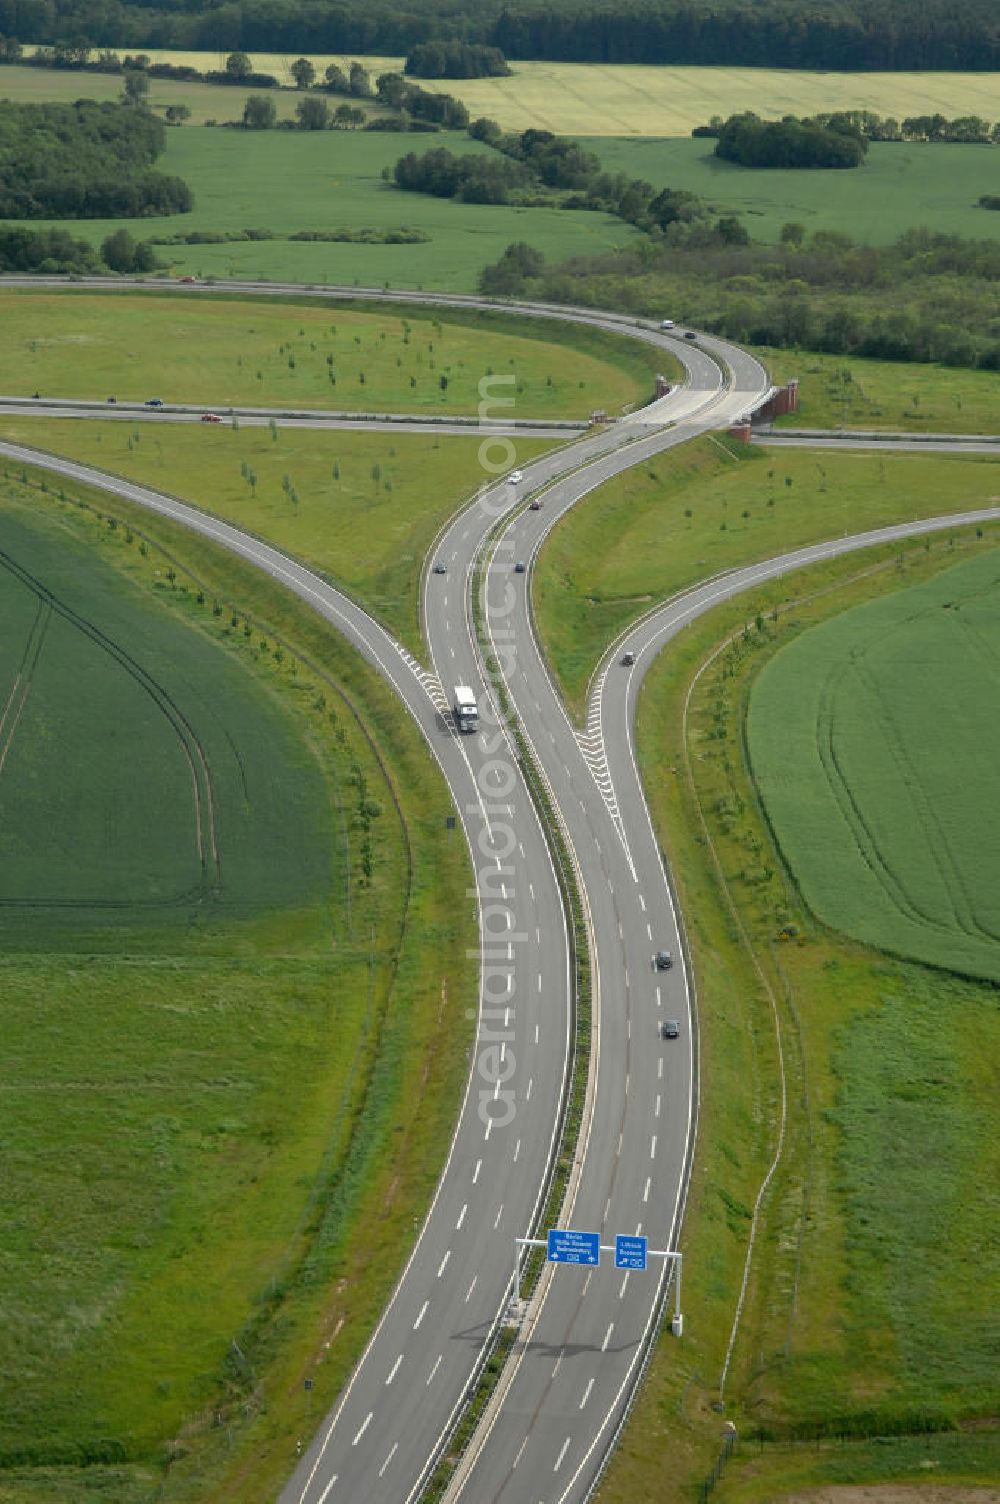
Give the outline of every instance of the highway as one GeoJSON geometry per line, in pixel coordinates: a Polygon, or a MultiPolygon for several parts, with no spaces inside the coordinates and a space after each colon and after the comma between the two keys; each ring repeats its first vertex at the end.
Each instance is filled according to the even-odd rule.
{"type": "MultiPolygon", "coordinates": [[[[656,652],[687,621],[731,594],[822,557],[917,532],[1000,514],[998,509],[844,538],[722,576],[654,612],[627,636],[637,663],[624,669],[617,643],[595,679],[584,733],[569,724],[534,636],[528,592],[538,548],[560,515],[611,475],[741,415],[767,390],[767,374],[744,352],[708,337],[684,344],[631,321],[575,309],[569,316],[660,342],[685,360],[689,384],[630,419],[577,439],[526,467],[519,484],[493,483],[443,530],[431,553],[447,573],[424,572],[423,606],[430,661],[425,669],[345,595],[264,543],[171,498],[17,445],[0,444],[0,453],[119,493],[185,524],[256,564],[308,601],[388,679],[423,732],[451,788],[465,831],[481,897],[482,991],[479,1030],[461,1115],[432,1207],[397,1289],[350,1383],[309,1444],[281,1498],[283,1504],[335,1504],[338,1499],[404,1504],[416,1498],[461,1406],[510,1292],[514,1237],[528,1231],[539,1203],[558,1133],[572,1023],[566,921],[552,863],[472,627],[470,595],[477,560],[488,555],[485,626],[528,747],[559,812],[589,924],[594,982],[594,1038],[585,1122],[562,1223],[602,1233],[645,1233],[654,1249],[676,1248],[697,1124],[697,1027],[681,925],[637,773],[632,736],[637,689],[656,652]],[[454,683],[473,685],[483,713],[478,737],[456,737],[446,707],[454,683]],[[664,1018],[680,1021],[679,1039],[660,1038],[664,1018]],[[656,972],[652,955],[669,949],[674,967],[656,972]],[[542,509],[523,506],[536,493],[542,509]]],[[[669,1269],[616,1273],[606,1254],[599,1270],[548,1267],[524,1320],[512,1360],[448,1496],[477,1504],[583,1500],[588,1496],[627,1409],[661,1311],[669,1269]]],[[[480,300],[396,294],[387,301],[477,304],[480,300]]],[[[323,290],[314,295],[359,297],[358,290],[323,290]]]]}

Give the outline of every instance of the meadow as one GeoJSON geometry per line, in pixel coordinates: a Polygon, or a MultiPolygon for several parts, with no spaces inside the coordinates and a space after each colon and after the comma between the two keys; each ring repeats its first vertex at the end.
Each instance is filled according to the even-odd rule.
{"type": "Polygon", "coordinates": [[[376,310],[257,298],[45,292],[0,289],[0,314],[5,336],[0,357],[0,391],[16,395],[143,401],[153,393],[164,400],[223,408],[235,405],[477,416],[485,379],[487,400],[506,402],[490,410],[492,416],[587,418],[595,406],[616,415],[650,399],[665,356],[646,344],[572,326],[555,333],[535,319],[457,313],[454,320],[391,307],[376,310]]]}
{"type": "MultiPolygon", "coordinates": [[[[6,551],[120,640],[177,682],[181,703],[213,753],[224,869],[238,898],[240,860],[269,903],[239,904],[189,902],[182,926],[139,903],[113,936],[86,911],[54,922],[41,910],[5,916],[2,1002],[7,1140],[0,1427],[4,1499],[155,1500],[273,1498],[304,1428],[302,1368],[314,1375],[316,1405],[329,1404],[356,1358],[395,1278],[436,1179],[464,1072],[465,1011],[476,987],[465,953],[473,933],[464,848],[445,833],[449,800],[417,734],[374,675],[305,610],[261,576],[167,523],[83,487],[64,498],[31,474],[0,480],[6,551]],[[262,816],[241,837],[231,806],[262,816]],[[358,1232],[379,1217],[378,1249],[358,1232]],[[285,823],[272,841],[267,800],[285,823]],[[256,867],[240,848],[260,842],[256,867]]],[[[154,862],[178,810],[146,793],[153,815],[130,832],[115,822],[136,817],[121,766],[91,767],[112,752],[103,712],[122,713],[122,730],[152,736],[106,684],[121,667],[72,659],[93,697],[85,709],[66,695],[75,756],[61,761],[62,782],[95,805],[107,787],[123,786],[120,802],[105,798],[105,828],[125,851],[145,835],[154,862]]],[[[87,827],[52,856],[88,875],[94,831],[87,827]]],[[[36,716],[56,733],[56,692],[69,682],[53,672],[36,716]]],[[[64,658],[65,639],[51,638],[38,667],[64,658]]],[[[63,791],[49,778],[53,825],[63,816],[63,791]]]]}
{"type": "MultiPolygon", "coordinates": [[[[510,130],[545,129],[562,134],[602,136],[685,136],[713,115],[752,110],[770,119],[840,109],[865,109],[896,118],[938,112],[949,118],[974,113],[992,121],[1000,118],[1000,84],[995,75],[952,73],[820,73],[793,70],[586,64],[516,61],[509,77],[477,80],[419,80],[423,88],[460,97],[473,116],[486,115],[510,130]]],[[[0,79],[0,91],[11,96],[39,98],[117,97],[122,83],[114,76],[4,67],[0,79]]],[[[188,102],[195,119],[231,117],[235,106],[225,101],[244,96],[238,88],[151,80],[151,101],[157,109],[174,102],[188,102]]],[[[190,65],[205,71],[224,67],[226,54],[146,49],[152,60],[190,65]]],[[[290,85],[291,55],[253,52],[254,67],[290,85]]],[[[401,57],[359,57],[372,76],[402,69],[401,57]]],[[[342,55],[309,55],[320,78],[329,62],[350,62],[342,55]]],[[[293,114],[294,93],[274,95],[283,113],[293,114]]]]}
{"type": "Polygon", "coordinates": [[[826,924],[882,949],[967,975],[1000,981],[1000,838],[982,813],[996,804],[995,757],[1000,680],[1000,556],[992,553],[889,599],[853,611],[800,638],[773,658],[755,683],[746,723],[752,771],[779,848],[812,911],[826,924]]]}
{"type": "Polygon", "coordinates": [[[988,371],[827,355],[813,351],[793,351],[758,346],[757,351],[775,382],[782,383],[795,377],[799,384],[798,412],[775,421],[775,428],[845,428],[922,433],[997,434],[1000,430],[1000,374],[988,371]]]}
{"type": "MultiPolygon", "coordinates": [[[[905,231],[918,226],[974,239],[1000,238],[1000,214],[977,207],[979,196],[996,191],[997,148],[986,145],[953,145],[945,143],[872,143],[863,167],[847,171],[746,169],[715,157],[711,139],[586,139],[582,143],[598,156],[606,170],[644,179],[656,186],[694,192],[723,213],[741,215],[752,240],[774,243],[786,222],[800,223],[808,233],[827,230],[845,233],[859,243],[880,245],[892,242],[905,231]]],[[[784,113],[759,99],[751,108],[765,115],[784,113]]],[[[829,98],[813,104],[814,110],[835,108],[829,98]]],[[[833,87],[842,76],[826,75],[821,81],[833,87]]],[[[986,116],[1000,118],[1000,98],[986,116]]],[[[723,115],[734,112],[735,104],[720,105],[723,115]]]]}
{"type": "MultiPolygon", "coordinates": [[[[356,132],[253,132],[185,126],[168,132],[167,149],[156,165],[165,172],[180,175],[191,187],[195,203],[191,213],[131,223],[137,237],[264,229],[274,232],[275,240],[162,247],[157,254],[174,272],[201,276],[473,292],[482,266],[496,261],[511,241],[527,240],[552,260],[603,253],[636,241],[639,232],[610,215],[502,205],[472,205],[400,191],[381,177],[405,152],[441,146],[460,152],[486,151],[463,132],[425,136],[356,132]],[[331,231],[344,228],[390,230],[407,227],[422,231],[427,241],[413,244],[366,244],[288,240],[298,231],[331,231]]],[[[74,235],[98,244],[122,222],[117,220],[74,220],[60,222],[74,235]]],[[[70,98],[93,94],[94,77],[69,74],[70,98]]],[[[240,90],[226,91],[229,119],[241,116],[244,96],[240,90]]],[[[10,69],[0,69],[0,90],[4,89],[10,69]]]]}
{"type": "Polygon", "coordinates": [[[709,575],[825,538],[919,516],[995,504],[1000,490],[1000,464],[993,458],[943,458],[924,455],[770,451],[703,438],[604,483],[556,526],[543,547],[533,579],[533,603],[547,655],[574,713],[581,713],[589,679],[608,642],[656,602],[709,575]]]}
{"type": "Polygon", "coordinates": [[[642,689],[638,725],[640,762],[658,833],[680,889],[698,981],[702,1084],[699,1145],[685,1225],[685,1342],[662,1341],[621,1446],[600,1490],[602,1504],[640,1498],[653,1480],[666,1504],[699,1496],[721,1448],[720,1381],[743,1271],[752,1207],[778,1140],[782,1105],[775,1027],[781,1027],[787,1106],[783,1151],[764,1204],[743,1314],[724,1391],[725,1411],[741,1438],[719,1486],[719,1497],[741,1502],[820,1497],[824,1486],[934,1482],[990,1485],[997,1476],[996,1375],[990,1356],[1000,1335],[988,1291],[996,1276],[996,1254],[982,1233],[996,1215],[997,1111],[990,1063],[999,1044],[994,988],[893,959],[815,925],[772,847],[740,749],[746,701],[762,668],[850,608],[905,599],[910,587],[948,589],[957,568],[994,570],[1000,528],[935,539],[826,563],[725,605],[687,630],[653,665],[642,689]]]}
{"type": "MultiPolygon", "coordinates": [[[[41,420],[30,417],[2,420],[0,430],[9,439],[73,458],[161,489],[247,529],[327,574],[369,609],[417,655],[424,652],[419,615],[419,583],[427,550],[443,521],[486,480],[479,458],[480,437],[378,433],[257,427],[135,424],[67,419],[41,420]]],[[[525,462],[551,447],[550,441],[517,439],[517,457],[525,462]]]]}

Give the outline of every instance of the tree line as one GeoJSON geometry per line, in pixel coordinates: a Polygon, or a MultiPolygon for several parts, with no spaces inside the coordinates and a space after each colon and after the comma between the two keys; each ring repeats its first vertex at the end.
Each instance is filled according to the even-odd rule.
{"type": "Polygon", "coordinates": [[[935,70],[988,71],[1000,69],[1000,20],[994,0],[907,0],[773,0],[765,7],[751,0],[662,0],[654,7],[640,0],[483,0],[474,8],[459,9],[449,0],[368,0],[363,8],[343,0],[207,0],[188,6],[132,0],[0,0],[0,34],[46,44],[190,49],[223,52],[235,49],[397,55],[429,42],[457,42],[500,49],[507,58],[587,62],[626,62],[776,67],[860,71],[935,70]]]}
{"type": "Polygon", "coordinates": [[[72,104],[23,104],[0,100],[0,219],[72,218],[115,218],[187,212],[193,206],[190,190],[182,179],[150,170],[165,146],[165,126],[145,109],[124,104],[79,100],[72,104]]]}
{"type": "Polygon", "coordinates": [[[495,297],[527,296],[558,302],[617,308],[627,313],[660,319],[665,313],[744,344],[798,348],[878,358],[1000,370],[1000,244],[914,228],[885,248],[855,244],[847,234],[824,230],[808,235],[800,224],[785,225],[779,245],[726,241],[711,222],[676,223],[658,242],[648,240],[617,253],[551,265],[532,247],[516,243],[480,274],[480,290],[495,297]]]}
{"type": "MultiPolygon", "coordinates": [[[[892,117],[882,117],[871,111],[852,110],[816,114],[804,123],[789,115],[772,124],[814,124],[842,135],[856,135],[866,142],[944,142],[962,144],[1000,144],[1000,122],[993,124],[979,116],[971,115],[949,119],[940,113],[907,117],[900,121],[892,117]]],[[[697,138],[721,138],[728,132],[739,133],[742,121],[761,123],[754,113],[731,116],[725,122],[721,116],[714,116],[708,124],[695,127],[690,134],[697,138]]],[[[750,165],[781,165],[754,163],[750,165]]]]}

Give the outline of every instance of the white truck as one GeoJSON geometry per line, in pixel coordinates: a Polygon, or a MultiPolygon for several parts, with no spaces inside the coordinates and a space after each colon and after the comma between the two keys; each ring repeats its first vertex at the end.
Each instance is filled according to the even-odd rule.
{"type": "Polygon", "coordinates": [[[454,687],[453,710],[455,722],[458,731],[462,733],[475,733],[478,727],[478,707],[471,688],[463,685],[458,685],[454,687]]]}

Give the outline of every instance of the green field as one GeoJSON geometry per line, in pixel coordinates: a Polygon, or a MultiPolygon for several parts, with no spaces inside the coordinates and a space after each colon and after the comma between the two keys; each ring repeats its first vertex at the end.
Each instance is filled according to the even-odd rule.
{"type": "Polygon", "coordinates": [[[989,1293],[996,1279],[996,1249],[983,1231],[997,1218],[998,1134],[994,1063],[1000,1043],[994,986],[943,976],[870,950],[814,925],[774,855],[739,751],[746,696],[756,674],[854,605],[905,600],[911,586],[953,574],[956,559],[996,560],[996,526],[981,541],[972,528],[957,536],[833,561],[749,593],[697,622],[661,655],[645,681],[639,708],[639,757],[656,827],[681,889],[698,982],[702,1083],[699,1145],[685,1223],[685,1341],[663,1339],[620,1447],[600,1491],[601,1504],[653,1496],[672,1504],[696,1498],[720,1451],[719,1380],[741,1281],[752,1206],[777,1140],[781,1104],[772,998],[781,1024],[788,1111],[783,1155],[764,1205],[724,1409],[741,1438],[717,1494],[743,1504],[840,1498],[821,1488],[886,1482],[995,1484],[1000,1464],[995,1423],[997,1319],[989,1293]]]}
{"type": "Polygon", "coordinates": [[[775,428],[844,428],[932,433],[997,434],[1000,430],[1000,376],[997,372],[900,363],[759,347],[757,351],[776,383],[795,378],[800,382],[798,412],[776,421],[775,428]]]}
{"type": "Polygon", "coordinates": [[[372,673],[309,613],[251,570],[118,500],[111,518],[0,479],[5,565],[1,662],[8,708],[1,750],[3,996],[5,1153],[0,1341],[0,1451],[3,1500],[108,1498],[119,1504],[211,1497],[264,1503],[288,1472],[304,1425],[302,1369],[315,1375],[316,1404],[332,1402],[385,1301],[433,1187],[464,1073],[462,1037],[470,976],[465,849],[444,835],[448,799],[416,732],[372,673]],[[151,697],[154,680],[205,754],[222,876],[206,893],[191,855],[193,776],[177,776],[179,729],[151,697]],[[361,1249],[357,1231],[379,1219],[379,1249],[361,1249]]]}
{"type": "MultiPolygon", "coordinates": [[[[990,73],[822,73],[772,69],[583,64],[516,61],[510,77],[478,80],[419,80],[422,87],[459,96],[474,116],[487,115],[511,131],[534,127],[565,134],[615,136],[682,136],[714,115],[752,110],[768,118],[838,109],[865,109],[897,118],[940,111],[949,118],[974,113],[993,121],[1000,118],[1000,81],[990,73]]],[[[51,98],[116,97],[121,91],[120,77],[5,67],[0,76],[0,91],[19,97],[51,98]]],[[[239,112],[229,100],[244,98],[241,89],[152,80],[151,101],[157,109],[173,102],[188,102],[197,117],[230,118],[239,112]],[[211,97],[211,108],[199,103],[199,93],[211,97]]],[[[205,71],[223,67],[226,53],[165,51],[145,48],[152,60],[188,64],[205,71]]],[[[254,67],[290,83],[291,55],[253,52],[254,67]]],[[[401,69],[401,57],[360,57],[372,75],[401,69]]],[[[328,62],[346,63],[350,56],[311,54],[320,77],[328,62]]],[[[294,94],[276,95],[283,112],[293,113],[294,94]]]]}
{"type": "MultiPolygon", "coordinates": [[[[714,157],[714,141],[703,139],[585,139],[607,170],[641,178],[658,186],[694,192],[722,212],[742,215],[752,240],[776,242],[785,223],[800,222],[808,232],[833,230],[847,234],[860,243],[887,244],[912,227],[926,226],[938,232],[985,240],[1000,237],[1000,214],[976,207],[979,196],[995,192],[996,174],[994,147],[937,143],[872,143],[863,167],[847,171],[747,169],[714,157]]],[[[994,115],[1000,116],[1000,99],[994,105],[994,115]]],[[[730,114],[732,106],[724,105],[721,113],[730,114]]],[[[835,84],[834,75],[823,80],[835,84]]]]}
{"type": "Polygon", "coordinates": [[[0,600],[0,683],[5,712],[0,737],[3,860],[0,864],[0,927],[19,933],[28,915],[38,912],[50,923],[61,914],[110,925],[121,917],[133,925],[140,912],[159,924],[252,915],[315,902],[330,886],[330,830],[318,812],[326,803],[320,771],[246,674],[234,672],[224,654],[206,654],[204,641],[118,589],[112,572],[89,569],[86,550],[69,547],[60,531],[30,528],[23,517],[5,515],[0,600]],[[85,759],[69,753],[81,744],[89,750],[85,759]],[[288,848],[299,853],[293,863],[282,858],[288,848]]]}
{"type": "Polygon", "coordinates": [[[1000,795],[995,754],[1000,684],[1000,555],[995,553],[957,567],[930,583],[852,612],[801,639],[776,656],[755,686],[748,717],[748,743],[754,772],[777,842],[809,905],[824,922],[870,944],[959,972],[1000,981],[1000,835],[984,815],[1000,795]]]}
{"type": "MultiPolygon", "coordinates": [[[[46,420],[29,418],[2,420],[0,430],[6,438],[77,459],[162,489],[247,529],[324,572],[354,595],[414,651],[423,654],[417,590],[426,554],[441,524],[487,479],[479,460],[480,437],[276,428],[276,439],[268,427],[132,424],[115,421],[46,420]]],[[[526,461],[552,447],[548,440],[517,440],[517,458],[526,461]]]]}
{"type": "Polygon", "coordinates": [[[609,641],[656,602],[709,575],[825,538],[911,518],[997,503],[1000,486],[1000,460],[956,459],[921,455],[775,451],[724,445],[705,437],[607,482],[558,523],[543,548],[533,582],[533,601],[546,652],[573,710],[580,712],[589,678],[609,641]]]}
{"type": "MultiPolygon", "coordinates": [[[[407,151],[441,146],[462,152],[486,151],[462,132],[426,136],[345,132],[245,132],[188,126],[168,132],[167,148],[157,166],[187,180],[196,201],[192,213],[127,223],[139,237],[267,227],[276,240],[160,248],[159,257],[177,273],[315,283],[474,291],[481,267],[497,260],[510,241],[527,240],[552,260],[603,253],[638,240],[638,232],[620,220],[595,212],[466,204],[400,191],[382,181],[381,173],[407,151]],[[280,238],[299,231],[402,227],[418,228],[428,236],[427,242],[407,245],[294,242],[280,238]]],[[[99,244],[122,220],[61,221],[70,233],[99,244]]],[[[234,110],[242,110],[242,94],[235,90],[234,110]]],[[[9,70],[0,70],[0,88],[9,70]]]]}
{"type": "Polygon", "coordinates": [[[663,355],[644,343],[569,326],[564,335],[541,321],[488,314],[445,319],[396,308],[374,311],[261,298],[39,292],[0,289],[0,314],[5,336],[0,356],[0,392],[17,395],[144,401],[152,393],[167,401],[220,407],[235,405],[476,416],[485,396],[491,418],[562,417],[585,419],[596,406],[616,415],[650,399],[663,355]]]}

